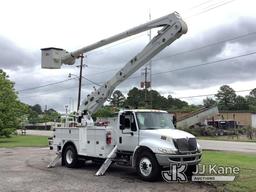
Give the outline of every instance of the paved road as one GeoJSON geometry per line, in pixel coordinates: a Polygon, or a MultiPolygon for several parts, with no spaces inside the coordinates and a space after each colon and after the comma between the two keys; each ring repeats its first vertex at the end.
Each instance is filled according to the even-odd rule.
{"type": "Polygon", "coordinates": [[[203,149],[214,150],[228,151],[243,152],[248,153],[252,153],[256,154],[256,143],[248,142],[241,142],[223,141],[205,140],[198,140],[199,144],[201,145],[203,149]]]}
{"type": "MultiPolygon", "coordinates": [[[[28,135],[32,135],[47,136],[52,136],[53,132],[54,131],[50,131],[36,130],[26,130],[26,134],[28,135]]],[[[21,134],[21,130],[18,130],[18,134],[21,134]]]]}
{"type": "Polygon", "coordinates": [[[98,177],[94,176],[99,167],[98,165],[87,162],[82,168],[76,169],[70,169],[63,167],[58,163],[55,168],[47,169],[46,166],[54,157],[54,153],[46,148],[11,148],[13,149],[0,148],[0,192],[40,192],[44,191],[48,192],[78,192],[82,191],[87,192],[101,191],[108,192],[126,192],[130,191],[151,192],[183,192],[187,191],[194,192],[212,192],[217,190],[212,187],[203,183],[194,183],[190,182],[186,183],[168,183],[160,180],[156,182],[145,182],[139,179],[134,170],[129,168],[115,166],[111,166],[107,171],[105,176],[98,177]]]}
{"type": "MultiPolygon", "coordinates": [[[[212,150],[231,151],[239,152],[254,153],[256,154],[256,143],[248,142],[239,142],[223,141],[205,140],[198,140],[199,144],[201,145],[202,149],[212,150]]],[[[47,131],[31,130],[27,130],[27,134],[34,135],[39,135],[50,136],[52,135],[52,131],[47,131]]]]}

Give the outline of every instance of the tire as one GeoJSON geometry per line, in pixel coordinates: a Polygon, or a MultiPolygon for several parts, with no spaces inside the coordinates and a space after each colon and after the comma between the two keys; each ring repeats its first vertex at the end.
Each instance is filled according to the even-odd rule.
{"type": "Polygon", "coordinates": [[[193,177],[193,172],[195,172],[197,167],[197,165],[188,165],[187,169],[186,169],[185,173],[188,179],[191,180],[192,175],[193,177]]]}
{"type": "Polygon", "coordinates": [[[147,181],[154,181],[158,179],[160,175],[160,167],[156,159],[154,154],[149,151],[143,151],[139,156],[137,159],[136,164],[136,170],[138,174],[141,178],[142,180],[147,181]]]}
{"type": "Polygon", "coordinates": [[[79,166],[80,164],[80,160],[79,162],[77,152],[74,146],[72,145],[68,145],[65,149],[63,155],[63,163],[66,167],[71,168],[75,168],[79,166]]]}

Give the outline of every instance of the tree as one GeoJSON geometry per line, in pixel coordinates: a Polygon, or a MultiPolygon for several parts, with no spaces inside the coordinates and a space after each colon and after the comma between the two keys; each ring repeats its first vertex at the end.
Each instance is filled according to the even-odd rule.
{"type": "Polygon", "coordinates": [[[44,114],[43,113],[42,121],[45,122],[54,122],[58,120],[60,116],[60,114],[55,110],[51,108],[47,110],[46,110],[44,114]]]}
{"type": "Polygon", "coordinates": [[[249,110],[253,112],[256,112],[256,88],[254,89],[250,92],[248,96],[246,96],[246,100],[249,106],[249,110]]]}
{"type": "Polygon", "coordinates": [[[181,110],[185,108],[189,108],[187,107],[189,106],[187,102],[181,100],[176,98],[174,98],[170,95],[168,95],[167,100],[168,109],[173,110],[177,110],[175,111],[180,110],[181,110]]]}
{"type": "Polygon", "coordinates": [[[92,116],[95,121],[97,117],[113,117],[117,111],[116,111],[111,107],[107,106],[103,106],[103,107],[99,109],[96,113],[92,115],[92,116]]]}
{"type": "Polygon", "coordinates": [[[221,86],[219,91],[218,92],[215,96],[218,103],[218,105],[219,109],[224,110],[229,110],[234,109],[235,101],[236,97],[236,93],[235,92],[231,87],[227,85],[222,85],[224,86],[221,86]]]}
{"type": "Polygon", "coordinates": [[[28,116],[28,122],[32,124],[35,124],[39,122],[39,116],[37,112],[32,110],[30,109],[32,108],[30,108],[28,116]]]}
{"type": "Polygon", "coordinates": [[[29,123],[34,124],[39,123],[43,123],[53,121],[58,121],[60,116],[60,114],[55,110],[51,108],[47,110],[44,111],[44,113],[42,112],[41,107],[39,104],[37,104],[33,106],[30,106],[29,114],[28,115],[28,119],[29,123]]]}
{"type": "Polygon", "coordinates": [[[233,109],[238,110],[249,110],[249,106],[247,101],[244,97],[240,96],[238,96],[235,98],[235,102],[234,107],[233,109]]]}
{"type": "Polygon", "coordinates": [[[137,108],[145,106],[144,105],[144,92],[135,87],[128,92],[128,96],[124,104],[125,106],[129,106],[133,108],[137,108]]]}
{"type": "Polygon", "coordinates": [[[14,132],[21,122],[23,118],[24,114],[26,114],[28,110],[28,106],[20,102],[17,97],[17,94],[14,89],[14,83],[9,80],[8,77],[4,71],[0,69],[0,136],[3,136],[8,137],[14,132]]]}
{"type": "Polygon", "coordinates": [[[249,94],[249,96],[255,98],[256,100],[256,88],[254,88],[249,94]]]}
{"type": "Polygon", "coordinates": [[[218,103],[213,99],[208,97],[205,99],[203,99],[203,103],[204,107],[210,107],[215,105],[218,103]]]}
{"type": "Polygon", "coordinates": [[[33,105],[35,106],[30,106],[32,107],[30,108],[38,114],[42,114],[42,109],[40,105],[38,104],[33,105]]]}
{"type": "Polygon", "coordinates": [[[110,101],[111,99],[110,104],[116,107],[120,107],[123,106],[125,99],[125,97],[120,90],[116,90],[112,95],[112,97],[110,99],[110,101]]]}

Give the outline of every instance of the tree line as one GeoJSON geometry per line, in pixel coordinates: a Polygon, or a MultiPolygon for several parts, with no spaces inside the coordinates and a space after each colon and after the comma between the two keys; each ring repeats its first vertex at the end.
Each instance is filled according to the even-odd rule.
{"type": "MultiPolygon", "coordinates": [[[[135,87],[128,92],[127,97],[119,90],[115,90],[109,100],[109,104],[101,108],[95,115],[101,117],[106,116],[110,116],[121,108],[129,107],[130,108],[141,108],[160,109],[173,112],[178,111],[185,111],[187,112],[194,111],[202,107],[208,107],[216,104],[220,110],[249,110],[252,112],[256,112],[256,88],[250,91],[249,95],[244,97],[236,94],[235,90],[227,85],[222,85],[213,98],[206,97],[203,101],[203,105],[198,105],[188,104],[187,102],[177,98],[173,98],[170,94],[166,97],[162,96],[157,90],[142,90],[135,87]]],[[[0,136],[8,136],[14,132],[21,124],[22,122],[35,123],[40,123],[59,120],[60,115],[56,110],[52,109],[42,110],[42,107],[38,104],[31,106],[20,101],[14,88],[14,82],[10,81],[9,77],[4,71],[0,69],[0,136]]]]}
{"type": "Polygon", "coordinates": [[[213,95],[215,96],[215,99],[211,98],[207,98],[203,100],[204,106],[218,105],[219,110],[235,110],[239,111],[240,110],[244,110],[252,112],[256,112],[256,88],[252,89],[249,93],[249,95],[244,96],[244,97],[240,95],[237,95],[234,89],[227,85],[222,85],[224,86],[221,86],[217,93],[218,94],[213,95]]]}
{"type": "Polygon", "coordinates": [[[203,100],[203,105],[189,105],[188,103],[177,98],[173,98],[170,94],[166,97],[160,95],[160,93],[155,90],[142,90],[135,87],[128,92],[127,97],[124,96],[120,90],[116,90],[113,94],[110,100],[110,105],[116,107],[125,107],[127,106],[133,108],[146,108],[161,109],[171,111],[192,111],[200,107],[208,107],[217,105],[220,110],[247,110],[252,112],[256,112],[256,88],[250,91],[249,94],[244,97],[240,95],[237,95],[234,89],[227,85],[223,85],[213,97],[213,98],[208,97],[203,100]],[[144,96],[147,95],[147,97],[144,96]]]}

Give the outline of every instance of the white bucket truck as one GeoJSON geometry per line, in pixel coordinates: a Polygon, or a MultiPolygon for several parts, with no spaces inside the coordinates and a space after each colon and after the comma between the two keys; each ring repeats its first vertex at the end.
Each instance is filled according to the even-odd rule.
{"type": "Polygon", "coordinates": [[[60,157],[62,160],[62,165],[72,168],[80,165],[87,160],[102,162],[102,165],[95,175],[103,175],[109,166],[113,163],[134,167],[143,180],[151,181],[156,179],[162,169],[170,166],[170,164],[188,164],[188,170],[193,170],[200,161],[202,153],[200,148],[194,136],[186,132],[175,129],[170,116],[167,112],[159,110],[133,109],[128,109],[120,111],[116,117],[112,119],[108,126],[95,126],[90,114],[95,113],[104,103],[110,96],[115,88],[162,50],[174,41],[187,32],[187,25],[176,12],[136,27],[129,30],[80,49],[70,53],[62,49],[50,47],[42,49],[42,67],[51,69],[60,68],[62,64],[72,65],[78,57],[82,54],[116,41],[154,28],[161,28],[156,35],[141,52],[134,57],[119,71],[108,81],[98,89],[93,92],[83,100],[76,118],[76,127],[68,127],[56,128],[53,136],[52,149],[58,154],[55,160],[50,163],[48,167],[53,167],[60,157]]]}

